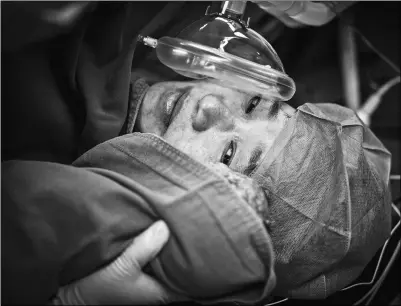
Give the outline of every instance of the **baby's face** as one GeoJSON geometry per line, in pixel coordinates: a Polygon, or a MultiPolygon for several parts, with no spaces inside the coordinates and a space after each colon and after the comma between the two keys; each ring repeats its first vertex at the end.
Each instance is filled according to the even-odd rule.
{"type": "Polygon", "coordinates": [[[235,171],[250,175],[257,167],[267,153],[275,139],[295,110],[287,104],[265,99],[236,89],[225,87],[219,82],[215,80],[206,80],[202,81],[180,82],[164,82],[155,84],[148,89],[141,104],[136,123],[135,131],[156,134],[178,149],[201,162],[222,162],[235,171]]]}
{"type": "Polygon", "coordinates": [[[226,179],[228,183],[232,186],[235,191],[245,202],[255,210],[258,215],[262,218],[266,225],[270,225],[270,220],[269,215],[268,204],[265,192],[262,189],[254,180],[240,173],[235,172],[230,169],[225,165],[221,163],[213,163],[207,165],[211,168],[226,179]]]}

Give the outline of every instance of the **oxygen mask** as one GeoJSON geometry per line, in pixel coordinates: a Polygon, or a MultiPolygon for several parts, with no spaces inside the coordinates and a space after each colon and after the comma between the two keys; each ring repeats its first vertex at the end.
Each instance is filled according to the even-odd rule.
{"type": "Polygon", "coordinates": [[[207,9],[204,17],[188,26],[175,37],[163,37],[159,39],[148,37],[139,36],[139,40],[146,45],[155,48],[158,59],[165,65],[184,76],[195,79],[213,78],[218,80],[229,87],[233,87],[254,94],[283,101],[291,99],[295,92],[295,83],[285,72],[281,61],[274,49],[267,40],[249,27],[249,18],[246,24],[242,19],[246,5],[246,1],[224,1],[221,7],[221,12],[209,14],[207,9]]]}

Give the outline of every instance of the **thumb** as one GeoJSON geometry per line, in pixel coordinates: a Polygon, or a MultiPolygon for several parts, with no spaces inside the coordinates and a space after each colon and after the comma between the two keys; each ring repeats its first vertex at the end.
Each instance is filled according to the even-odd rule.
{"type": "Polygon", "coordinates": [[[126,262],[135,267],[141,269],[149,262],[156,257],[168,240],[170,232],[165,222],[161,220],[159,220],[138,236],[134,239],[131,245],[125,251],[122,256],[126,262]]]}

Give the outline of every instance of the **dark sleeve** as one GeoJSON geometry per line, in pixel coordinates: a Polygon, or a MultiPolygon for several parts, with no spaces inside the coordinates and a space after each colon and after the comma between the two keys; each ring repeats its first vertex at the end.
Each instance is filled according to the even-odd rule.
{"type": "Polygon", "coordinates": [[[1,79],[2,97],[2,160],[18,159],[50,161],[69,164],[83,152],[104,141],[118,136],[127,116],[132,62],[138,33],[146,33],[146,25],[158,17],[156,13],[164,7],[164,2],[157,3],[104,1],[97,4],[91,1],[87,8],[80,2],[71,3],[82,9],[74,21],[65,24],[50,22],[47,17],[49,12],[61,13],[71,4],[63,2],[2,2],[2,52],[2,73],[8,77],[1,79]]]}
{"type": "Polygon", "coordinates": [[[167,224],[171,233],[169,241],[156,258],[150,263],[152,275],[172,291],[199,301],[214,302],[232,300],[254,304],[269,295],[275,284],[272,243],[262,221],[246,203],[237,195],[226,181],[206,167],[184,155],[155,135],[139,134],[121,136],[97,146],[83,155],[71,166],[45,162],[11,161],[2,164],[2,289],[4,302],[18,304],[27,303],[42,304],[49,300],[59,287],[86,276],[112,261],[126,248],[133,238],[158,219],[163,219],[167,224]]]}
{"type": "Polygon", "coordinates": [[[21,49],[29,44],[53,38],[58,35],[63,34],[71,30],[83,17],[85,13],[93,9],[98,4],[95,2],[67,2],[52,2],[20,1],[16,2],[12,1],[5,1],[1,3],[2,31],[2,48],[8,51],[21,49]]]}
{"type": "Polygon", "coordinates": [[[138,234],[156,220],[146,201],[133,190],[119,182],[120,177],[117,173],[110,174],[114,179],[85,170],[53,163],[17,161],[2,163],[2,294],[2,301],[7,304],[43,303],[49,300],[56,292],[59,285],[64,285],[91,273],[117,256],[130,242],[138,234]]]}

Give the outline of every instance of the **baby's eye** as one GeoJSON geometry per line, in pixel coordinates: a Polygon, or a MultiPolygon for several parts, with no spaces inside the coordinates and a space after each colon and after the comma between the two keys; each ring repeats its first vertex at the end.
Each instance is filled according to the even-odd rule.
{"type": "Polygon", "coordinates": [[[235,152],[236,148],[236,144],[234,141],[230,141],[230,142],[225,149],[222,155],[220,162],[228,166],[229,166],[233,159],[235,152]]]}
{"type": "Polygon", "coordinates": [[[245,113],[248,114],[252,112],[260,102],[261,98],[262,97],[257,96],[253,96],[249,101],[247,106],[245,110],[245,113]]]}

